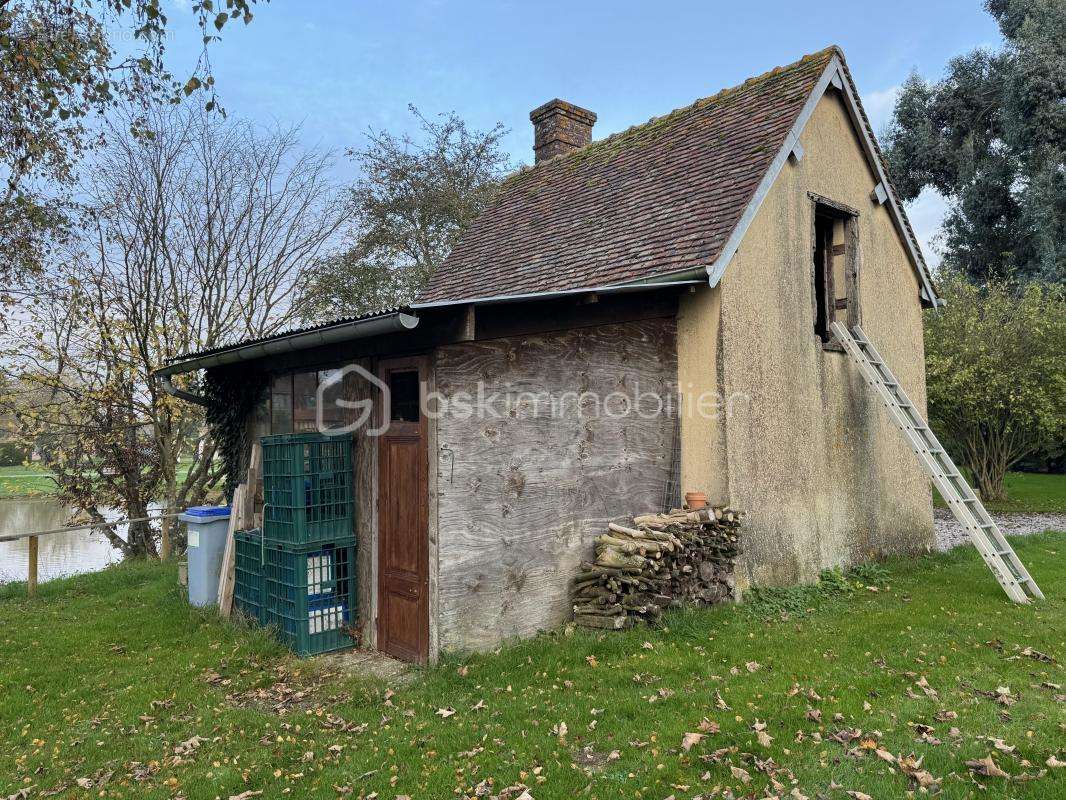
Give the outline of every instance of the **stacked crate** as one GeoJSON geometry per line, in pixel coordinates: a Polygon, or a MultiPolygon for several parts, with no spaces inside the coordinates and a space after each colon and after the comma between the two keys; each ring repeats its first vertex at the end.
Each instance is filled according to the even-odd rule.
{"type": "Polygon", "coordinates": [[[263,598],[263,541],[261,529],[236,532],[234,536],[234,588],[233,603],[236,608],[251,620],[264,624],[266,620],[263,598]]]}
{"type": "MultiPolygon", "coordinates": [[[[264,506],[262,538],[258,539],[260,590],[260,622],[276,627],[280,637],[299,655],[310,655],[351,646],[356,619],[356,545],[354,535],[351,436],[324,436],[317,434],[291,434],[262,438],[264,506]]],[[[238,539],[236,566],[237,585],[242,585],[242,545],[238,539]]],[[[248,598],[237,603],[250,617],[252,604],[248,598]]],[[[236,589],[235,599],[255,592],[236,589]]],[[[249,553],[254,545],[247,541],[243,548],[249,553]]],[[[252,575],[245,577],[244,584],[251,587],[252,575]]]]}

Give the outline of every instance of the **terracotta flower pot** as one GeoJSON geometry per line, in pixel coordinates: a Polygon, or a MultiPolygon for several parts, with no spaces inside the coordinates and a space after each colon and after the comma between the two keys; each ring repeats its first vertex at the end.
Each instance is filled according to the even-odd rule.
{"type": "Polygon", "coordinates": [[[685,501],[688,508],[692,510],[698,510],[707,507],[707,497],[705,493],[700,491],[694,491],[685,493],[685,501]]]}

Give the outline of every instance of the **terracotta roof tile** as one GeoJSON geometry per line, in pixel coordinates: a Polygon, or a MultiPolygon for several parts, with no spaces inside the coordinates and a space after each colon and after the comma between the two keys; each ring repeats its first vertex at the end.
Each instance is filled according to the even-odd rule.
{"type": "Polygon", "coordinates": [[[473,224],[417,300],[422,303],[611,285],[710,265],[716,259],[823,72],[837,51],[831,47],[676,111],[518,173],[506,180],[496,200],[473,224]]]}

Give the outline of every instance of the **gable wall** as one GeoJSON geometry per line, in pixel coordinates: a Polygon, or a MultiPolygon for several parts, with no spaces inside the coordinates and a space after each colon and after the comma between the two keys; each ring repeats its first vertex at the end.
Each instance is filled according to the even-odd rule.
{"type": "MultiPolygon", "coordinates": [[[[858,209],[860,322],[924,414],[925,402],[922,326],[918,281],[887,210],[870,199],[875,182],[839,95],[831,89],[818,105],[800,139],[806,154],[798,164],[789,160],[766,197],[718,287],[707,289],[681,307],[679,329],[702,308],[718,324],[701,328],[699,337],[679,337],[681,365],[689,361],[685,353],[699,347],[715,351],[714,363],[705,364],[723,398],[731,398],[732,415],[716,422],[713,440],[705,434],[684,440],[685,488],[700,488],[749,512],[745,562],[747,579],[761,584],[813,580],[824,567],[858,561],[870,554],[918,550],[933,541],[929,484],[898,430],[845,353],[823,350],[814,333],[811,266],[812,192],[858,209]]],[[[683,369],[678,381],[683,387],[693,371],[683,369]]]]}

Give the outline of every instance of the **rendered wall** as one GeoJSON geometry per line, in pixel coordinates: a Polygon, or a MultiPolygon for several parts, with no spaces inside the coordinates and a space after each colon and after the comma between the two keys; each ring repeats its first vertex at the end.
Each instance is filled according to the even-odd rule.
{"type": "Polygon", "coordinates": [[[677,368],[674,318],[664,318],[449,345],[437,351],[434,367],[436,388],[444,402],[436,424],[437,446],[438,547],[436,631],[441,649],[486,649],[510,637],[524,636],[562,623],[570,617],[569,588],[582,560],[592,559],[594,539],[605,531],[606,524],[645,511],[659,511],[667,478],[675,423],[673,413],[655,413],[650,396],[674,397],[677,368]],[[642,413],[619,414],[622,396],[633,398],[643,393],[642,413]],[[595,399],[615,395],[596,412],[595,399]],[[462,408],[463,393],[474,402],[467,411],[462,408]],[[487,414],[491,406],[502,416],[487,414]]]}
{"type": "MultiPolygon", "coordinates": [[[[876,183],[840,97],[831,89],[818,105],[800,139],[806,154],[799,163],[789,160],[766,197],[718,287],[703,290],[688,303],[703,309],[699,335],[686,331],[684,306],[679,322],[679,365],[693,364],[699,351],[707,374],[713,370],[722,397],[732,398],[732,413],[711,436],[706,425],[692,427],[695,436],[683,436],[687,488],[705,488],[713,495],[724,477],[729,502],[749,512],[740,579],[766,584],[813,580],[824,567],[856,562],[874,554],[918,551],[933,543],[930,485],[898,430],[845,353],[824,350],[814,334],[811,263],[813,192],[858,210],[858,288],[861,323],[920,410],[925,408],[922,324],[918,281],[886,208],[870,200],[876,183]]],[[[682,366],[681,383],[693,369],[682,366]]]]}

